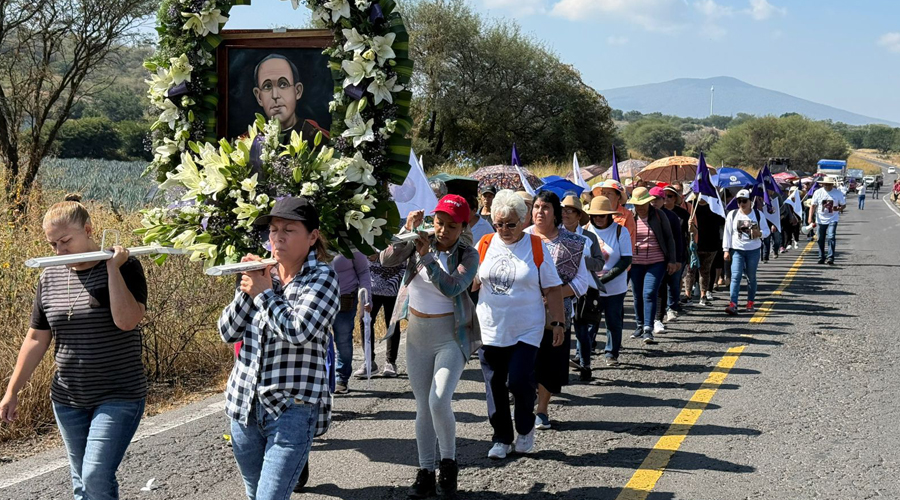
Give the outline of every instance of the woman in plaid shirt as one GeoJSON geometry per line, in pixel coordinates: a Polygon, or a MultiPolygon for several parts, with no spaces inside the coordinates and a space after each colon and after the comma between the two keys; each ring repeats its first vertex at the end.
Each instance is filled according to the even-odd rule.
{"type": "MultiPolygon", "coordinates": [[[[331,327],[339,308],[339,288],[336,274],[325,261],[328,255],[325,243],[318,230],[319,220],[317,210],[303,197],[281,199],[275,205],[270,214],[256,219],[255,225],[268,226],[272,255],[278,264],[261,271],[244,273],[233,301],[224,309],[218,323],[220,334],[227,343],[243,341],[226,389],[226,412],[231,419],[233,452],[245,483],[247,496],[251,500],[288,499],[307,462],[313,438],[326,432],[330,422],[331,410],[330,375],[326,363],[331,327]]],[[[247,255],[241,261],[260,260],[257,256],[247,255]]]]}

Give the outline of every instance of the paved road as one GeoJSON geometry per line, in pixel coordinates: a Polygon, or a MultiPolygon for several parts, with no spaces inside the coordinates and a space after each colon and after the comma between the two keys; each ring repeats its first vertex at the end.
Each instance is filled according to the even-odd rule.
{"type": "MultiPolygon", "coordinates": [[[[486,459],[490,436],[481,373],[475,360],[468,364],[454,402],[458,423],[461,499],[597,499],[900,498],[897,427],[900,345],[894,340],[899,317],[894,291],[900,279],[896,247],[900,244],[900,216],[880,200],[869,199],[865,212],[850,208],[839,226],[837,267],[816,266],[814,255],[798,263],[799,250],[760,266],[760,302],[772,301],[768,315],[725,317],[721,298],[709,309],[696,308],[676,322],[656,347],[645,348],[627,339],[620,368],[595,368],[594,382],[573,382],[551,405],[555,429],[539,433],[535,454],[496,462],[486,459]],[[744,349],[737,355],[722,357],[731,348],[744,349]]],[[[415,474],[414,402],[406,379],[354,382],[350,394],[336,399],[333,429],[313,446],[311,478],[307,493],[293,498],[402,499],[415,474]]],[[[221,436],[228,426],[218,397],[145,421],[120,470],[123,498],[149,498],[239,500],[243,488],[231,455],[221,436]],[[138,491],[152,477],[160,487],[150,494],[138,491]]],[[[63,454],[58,450],[0,468],[0,499],[71,499],[63,454]]]]}

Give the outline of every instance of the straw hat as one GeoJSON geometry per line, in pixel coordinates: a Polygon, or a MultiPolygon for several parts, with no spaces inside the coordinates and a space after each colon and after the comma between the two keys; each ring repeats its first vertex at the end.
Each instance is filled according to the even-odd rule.
{"type": "Polygon", "coordinates": [[[592,186],[592,193],[596,196],[601,194],[601,189],[605,188],[614,189],[618,191],[620,195],[620,203],[626,203],[627,197],[625,191],[625,187],[619,182],[612,179],[607,179],[592,186]]]}
{"type": "Polygon", "coordinates": [[[605,214],[613,215],[619,213],[616,211],[611,209],[611,203],[607,197],[600,195],[593,198],[589,208],[585,212],[589,215],[607,215],[605,214]]]}
{"type": "Polygon", "coordinates": [[[516,194],[517,194],[524,200],[527,205],[533,205],[534,199],[532,195],[525,191],[517,191],[516,194]]]}
{"type": "Polygon", "coordinates": [[[651,202],[655,197],[650,194],[648,189],[644,187],[639,187],[634,189],[632,196],[627,202],[628,204],[637,205],[643,205],[651,202]]]}
{"type": "Polygon", "coordinates": [[[575,209],[580,212],[580,219],[579,224],[582,225],[586,224],[589,220],[588,216],[585,212],[581,200],[577,196],[571,195],[567,195],[561,203],[561,207],[567,207],[575,209]]]}
{"type": "Polygon", "coordinates": [[[832,176],[826,176],[821,180],[819,182],[820,185],[826,184],[835,185],[836,183],[835,178],[832,176]]]}

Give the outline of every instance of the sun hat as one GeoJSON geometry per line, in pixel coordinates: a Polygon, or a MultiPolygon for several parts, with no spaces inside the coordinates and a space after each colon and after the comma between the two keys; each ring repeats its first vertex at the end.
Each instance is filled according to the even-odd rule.
{"type": "Polygon", "coordinates": [[[584,211],[589,215],[614,215],[618,213],[617,211],[611,209],[611,204],[608,198],[602,195],[598,195],[592,199],[589,208],[584,211]]]}
{"type": "Polygon", "coordinates": [[[655,198],[664,200],[665,198],[665,191],[662,187],[656,186],[654,187],[653,187],[649,190],[649,194],[655,198]]]}
{"type": "Polygon", "coordinates": [[[467,222],[470,217],[470,209],[466,200],[461,196],[452,194],[448,194],[440,199],[433,213],[442,212],[448,214],[454,222],[459,223],[467,222]]]}
{"type": "Polygon", "coordinates": [[[627,199],[627,196],[625,192],[625,187],[619,182],[612,179],[606,179],[603,181],[595,184],[592,188],[592,194],[597,195],[601,194],[600,190],[604,188],[614,189],[618,191],[620,195],[620,203],[625,203],[627,199]]]}
{"type": "Polygon", "coordinates": [[[529,205],[533,204],[534,200],[534,196],[525,191],[516,191],[516,194],[520,196],[525,202],[525,203],[529,205]]]}
{"type": "Polygon", "coordinates": [[[276,201],[269,214],[259,216],[253,221],[253,225],[258,226],[263,226],[268,225],[273,218],[279,218],[303,222],[309,232],[319,228],[319,216],[318,212],[308,199],[302,196],[296,197],[286,197],[276,201]]]}
{"type": "Polygon", "coordinates": [[[642,187],[639,187],[634,189],[632,196],[627,202],[628,204],[637,205],[643,205],[651,202],[654,198],[646,188],[642,187]]]}
{"type": "Polygon", "coordinates": [[[829,184],[833,185],[836,184],[835,178],[832,176],[824,176],[822,180],[819,181],[819,184],[829,184]]]}
{"type": "Polygon", "coordinates": [[[572,195],[567,195],[561,203],[561,206],[575,209],[580,212],[580,224],[582,225],[588,222],[589,218],[584,209],[583,204],[580,199],[576,196],[572,195]]]}
{"type": "Polygon", "coordinates": [[[669,186],[665,187],[664,191],[666,192],[670,192],[676,195],[676,204],[680,204],[681,203],[684,196],[683,193],[673,186],[669,186]]]}

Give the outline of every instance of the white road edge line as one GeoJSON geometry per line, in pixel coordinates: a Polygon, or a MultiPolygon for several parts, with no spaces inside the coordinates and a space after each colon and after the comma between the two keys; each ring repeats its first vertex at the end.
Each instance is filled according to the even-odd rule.
{"type": "Polygon", "coordinates": [[[885,196],[886,197],[882,197],[882,199],[889,208],[899,217],[900,217],[900,210],[899,210],[890,202],[889,202],[887,197],[885,196]]]}
{"type": "MultiPolygon", "coordinates": [[[[147,421],[138,431],[130,443],[134,443],[206,417],[224,410],[224,400],[218,401],[187,415],[187,418],[175,420],[162,424],[157,424],[152,421],[147,421]]],[[[68,458],[52,460],[29,470],[29,471],[0,479],[0,490],[4,489],[69,466],[68,458]]]]}

